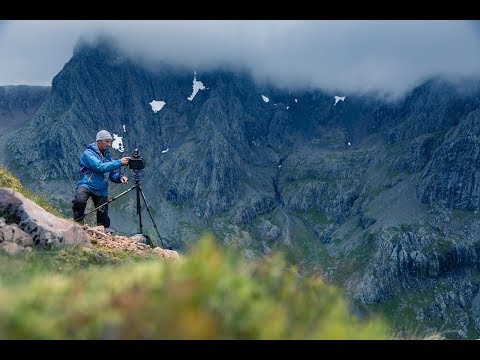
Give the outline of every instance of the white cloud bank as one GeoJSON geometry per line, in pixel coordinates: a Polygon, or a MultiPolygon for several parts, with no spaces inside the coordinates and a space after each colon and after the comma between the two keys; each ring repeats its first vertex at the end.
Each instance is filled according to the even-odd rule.
{"type": "Polygon", "coordinates": [[[69,59],[79,37],[93,38],[100,33],[109,35],[118,40],[120,48],[129,56],[141,58],[152,64],[161,60],[195,69],[209,70],[224,65],[250,70],[258,80],[269,80],[280,86],[291,89],[310,86],[347,94],[373,91],[400,95],[426,77],[440,73],[452,76],[480,76],[480,34],[477,21],[445,20],[268,20],[108,20],[14,20],[0,22],[0,85],[28,84],[33,85],[50,85],[52,79],[69,59]]]}

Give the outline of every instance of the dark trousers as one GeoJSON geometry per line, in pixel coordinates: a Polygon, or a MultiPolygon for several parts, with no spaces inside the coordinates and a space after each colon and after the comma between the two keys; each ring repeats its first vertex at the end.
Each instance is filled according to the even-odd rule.
{"type": "MultiPolygon", "coordinates": [[[[85,210],[89,197],[91,197],[93,201],[95,208],[107,202],[109,197],[105,196],[98,196],[96,195],[86,188],[81,186],[76,189],[75,194],[74,200],[72,200],[73,206],[73,210],[74,220],[82,224],[83,224],[85,210]]],[[[110,219],[108,215],[108,205],[106,205],[101,208],[97,210],[96,215],[97,225],[102,225],[106,228],[110,227],[110,219]]]]}

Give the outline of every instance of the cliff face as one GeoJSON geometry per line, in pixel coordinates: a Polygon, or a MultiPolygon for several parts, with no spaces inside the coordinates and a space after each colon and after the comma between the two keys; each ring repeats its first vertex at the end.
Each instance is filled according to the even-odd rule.
{"type": "Polygon", "coordinates": [[[454,127],[447,132],[442,143],[436,148],[431,159],[421,174],[424,179],[421,183],[418,190],[418,196],[422,201],[427,203],[438,202],[449,208],[473,211],[480,210],[480,204],[480,113],[477,109],[461,120],[458,126],[454,127]]]}
{"type": "MultiPolygon", "coordinates": [[[[422,321],[427,331],[444,322],[456,330],[451,337],[477,337],[480,333],[478,262],[480,243],[478,237],[479,177],[477,173],[480,93],[475,86],[464,93],[445,80],[432,79],[413,90],[403,101],[391,105],[372,98],[333,94],[317,91],[290,91],[257,84],[247,74],[224,71],[195,73],[162,65],[153,70],[147,70],[122,57],[108,46],[98,47],[79,47],[72,58],[54,79],[50,93],[32,121],[21,128],[9,142],[12,152],[10,167],[28,184],[44,192],[68,214],[77,176],[78,159],[86,145],[94,141],[96,132],[103,128],[122,138],[125,152],[112,149],[113,158],[119,158],[138,148],[148,165],[141,173],[141,183],[161,236],[175,248],[180,248],[206,230],[213,231],[224,243],[245,248],[246,256],[257,256],[281,248],[302,271],[316,271],[328,280],[342,285],[360,305],[380,309],[395,319],[400,309],[409,314],[399,320],[422,321]]],[[[127,195],[109,204],[113,226],[119,231],[132,235],[138,228],[135,197],[127,195]]],[[[110,194],[115,195],[126,189],[124,185],[112,185],[110,194]]],[[[152,231],[148,217],[143,221],[147,231],[152,231]]],[[[133,173],[125,168],[124,173],[133,181],[133,173]]]]}
{"type": "Polygon", "coordinates": [[[21,85],[17,86],[0,86],[0,138],[10,134],[24,125],[30,120],[45,100],[50,91],[50,87],[34,86],[21,85]]]}

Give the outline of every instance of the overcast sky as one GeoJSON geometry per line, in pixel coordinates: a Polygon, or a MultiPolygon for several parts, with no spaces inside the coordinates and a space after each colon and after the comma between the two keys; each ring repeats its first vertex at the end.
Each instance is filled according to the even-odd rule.
{"type": "Polygon", "coordinates": [[[74,47],[79,38],[93,39],[98,34],[108,34],[118,40],[121,48],[130,56],[143,57],[154,63],[157,59],[180,64],[199,70],[227,64],[248,69],[260,79],[268,79],[281,86],[295,87],[310,86],[339,91],[339,95],[344,93],[377,91],[381,93],[401,95],[426,77],[438,74],[454,76],[480,76],[480,28],[477,21],[443,20],[383,20],[379,21],[361,20],[309,20],[305,21],[289,20],[237,20],[233,21],[213,20],[111,20],[107,21],[67,20],[0,21],[0,85],[51,85],[51,80],[72,56],[74,47]]]}

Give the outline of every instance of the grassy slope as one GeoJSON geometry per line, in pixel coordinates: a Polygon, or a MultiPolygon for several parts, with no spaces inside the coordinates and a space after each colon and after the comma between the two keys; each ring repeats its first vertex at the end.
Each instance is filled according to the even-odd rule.
{"type": "Polygon", "coordinates": [[[14,177],[10,172],[1,166],[0,167],[0,187],[4,187],[13,189],[17,191],[23,195],[27,198],[33,201],[46,210],[58,217],[64,217],[60,212],[51,206],[48,202],[46,197],[41,195],[35,194],[28,190],[23,187],[19,180],[14,177]]]}

